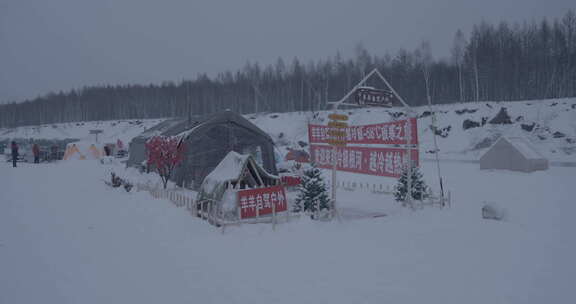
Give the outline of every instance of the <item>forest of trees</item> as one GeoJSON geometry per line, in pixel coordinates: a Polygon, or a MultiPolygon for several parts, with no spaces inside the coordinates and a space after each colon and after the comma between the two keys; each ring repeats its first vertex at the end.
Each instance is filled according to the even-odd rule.
{"type": "Polygon", "coordinates": [[[224,72],[212,78],[205,75],[178,83],[168,82],[156,85],[102,86],[49,94],[27,101],[0,105],[0,127],[9,127],[78,121],[167,117],[205,114],[227,109],[243,113],[270,111],[277,112],[318,110],[326,108],[326,102],[339,99],[367,73],[374,68],[378,68],[408,103],[417,106],[427,103],[427,91],[433,103],[524,100],[569,97],[576,96],[576,14],[571,10],[559,19],[511,25],[503,22],[498,25],[483,23],[476,25],[467,38],[460,30],[455,33],[451,60],[433,60],[429,42],[424,42],[414,51],[401,50],[395,55],[371,55],[361,46],[357,46],[355,58],[344,60],[339,54],[331,58],[305,64],[296,59],[288,63],[279,58],[275,64],[262,67],[257,63],[249,63],[241,70],[234,72],[224,72]]]}

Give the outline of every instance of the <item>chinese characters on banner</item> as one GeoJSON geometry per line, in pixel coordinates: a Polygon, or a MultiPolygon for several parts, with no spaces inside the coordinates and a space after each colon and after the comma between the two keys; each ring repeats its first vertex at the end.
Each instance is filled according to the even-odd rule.
{"type": "MultiPolygon", "coordinates": [[[[350,126],[339,130],[345,131],[346,135],[343,139],[348,144],[406,144],[406,138],[408,125],[406,120],[399,120],[401,121],[368,125],[356,126],[350,126]]],[[[333,128],[323,125],[314,125],[310,124],[308,130],[309,134],[309,143],[328,143],[331,138],[328,131],[333,128]]],[[[410,118],[411,136],[411,144],[418,144],[417,118],[410,118]]]]}
{"type": "MultiPolygon", "coordinates": [[[[406,149],[396,148],[349,147],[338,147],[336,156],[337,166],[337,170],[365,174],[392,177],[398,177],[402,174],[402,169],[408,160],[407,157],[406,149]]],[[[334,152],[333,147],[330,146],[310,145],[311,159],[321,168],[332,168],[332,159],[334,152]]],[[[417,149],[411,149],[411,159],[417,166],[419,162],[417,149]]]]}
{"type": "Polygon", "coordinates": [[[356,104],[361,105],[368,105],[384,107],[391,107],[393,103],[396,99],[392,91],[388,90],[383,90],[367,87],[361,87],[356,90],[355,95],[355,100],[356,104]]]}
{"type": "Polygon", "coordinates": [[[263,215],[272,214],[273,211],[272,206],[274,203],[276,212],[287,211],[287,204],[286,197],[283,186],[272,186],[272,187],[243,190],[239,191],[237,194],[238,205],[240,209],[240,215],[241,219],[256,217],[257,215],[263,215]],[[257,210],[258,207],[258,214],[257,210]]]}

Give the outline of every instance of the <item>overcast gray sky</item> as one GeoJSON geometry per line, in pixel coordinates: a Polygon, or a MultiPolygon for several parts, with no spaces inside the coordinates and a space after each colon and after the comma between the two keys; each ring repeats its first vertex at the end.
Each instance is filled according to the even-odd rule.
{"type": "Polygon", "coordinates": [[[430,41],[436,57],[447,57],[455,31],[459,28],[468,33],[472,26],[484,20],[489,22],[535,20],[562,16],[567,10],[576,6],[574,0],[361,0],[351,1],[329,0],[210,0],[0,0],[0,102],[32,98],[50,91],[68,90],[86,85],[139,83],[143,84],[191,78],[204,71],[212,75],[220,71],[240,68],[248,61],[264,64],[273,63],[279,56],[289,61],[295,56],[304,61],[327,58],[340,51],[345,57],[353,54],[354,46],[360,42],[373,54],[393,53],[400,48],[414,49],[424,38],[430,41]]]}

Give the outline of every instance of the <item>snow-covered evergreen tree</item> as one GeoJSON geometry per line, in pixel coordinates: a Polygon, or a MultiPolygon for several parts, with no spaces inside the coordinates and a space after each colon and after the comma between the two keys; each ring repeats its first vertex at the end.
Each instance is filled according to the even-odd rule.
{"type": "Polygon", "coordinates": [[[293,211],[298,212],[303,211],[312,212],[316,212],[319,205],[320,210],[330,210],[330,201],[324,180],[322,178],[320,170],[312,163],[310,168],[304,171],[301,184],[298,189],[299,193],[294,205],[293,211]]]}
{"type": "MultiPolygon", "coordinates": [[[[428,186],[426,185],[422,175],[417,166],[412,166],[412,179],[411,183],[412,187],[412,200],[422,200],[428,197],[427,196],[428,186]]],[[[394,190],[394,194],[396,201],[404,202],[407,199],[408,169],[406,166],[402,173],[394,190]]]]}

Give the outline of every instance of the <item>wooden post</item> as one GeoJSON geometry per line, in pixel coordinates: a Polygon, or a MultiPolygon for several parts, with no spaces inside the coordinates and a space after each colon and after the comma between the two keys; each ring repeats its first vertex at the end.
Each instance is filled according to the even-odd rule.
{"type": "Polygon", "coordinates": [[[287,210],[285,211],[286,217],[286,222],[287,224],[290,220],[290,205],[289,207],[287,203],[287,210]]]}
{"type": "Polygon", "coordinates": [[[238,211],[238,223],[242,222],[241,221],[241,207],[238,203],[237,207],[238,211]]]}
{"type": "Polygon", "coordinates": [[[204,201],[202,204],[202,217],[205,219],[209,218],[208,217],[207,215],[208,205],[207,201],[204,201]]]}
{"type": "Polygon", "coordinates": [[[256,213],[257,223],[259,219],[260,214],[259,216],[259,207],[257,201],[256,204],[256,213]]]}
{"type": "Polygon", "coordinates": [[[274,203],[272,203],[272,224],[273,228],[272,226],[273,231],[275,231],[276,221],[276,204],[274,203]]]}

